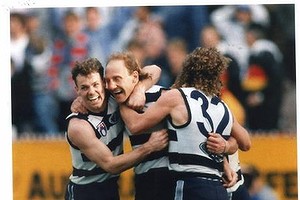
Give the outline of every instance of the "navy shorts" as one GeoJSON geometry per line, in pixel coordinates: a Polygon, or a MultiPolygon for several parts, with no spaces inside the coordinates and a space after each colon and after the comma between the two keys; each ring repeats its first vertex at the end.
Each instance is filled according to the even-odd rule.
{"type": "Polygon", "coordinates": [[[168,168],[162,168],[158,169],[155,169],[151,170],[146,173],[137,175],[135,177],[135,200],[174,200],[175,182],[168,168]]]}
{"type": "Polygon", "coordinates": [[[83,185],[79,185],[74,183],[70,181],[67,186],[65,194],[65,200],[119,200],[119,196],[118,185],[117,180],[118,182],[118,178],[113,178],[104,182],[98,183],[92,183],[83,185]]]}
{"type": "Polygon", "coordinates": [[[243,184],[241,185],[240,185],[236,191],[232,193],[232,200],[249,200],[251,199],[248,191],[244,184],[243,184]]]}
{"type": "Polygon", "coordinates": [[[175,197],[174,200],[228,200],[228,194],[221,181],[216,181],[204,179],[202,178],[195,177],[193,178],[186,178],[181,180],[177,180],[176,185],[175,197]]]}

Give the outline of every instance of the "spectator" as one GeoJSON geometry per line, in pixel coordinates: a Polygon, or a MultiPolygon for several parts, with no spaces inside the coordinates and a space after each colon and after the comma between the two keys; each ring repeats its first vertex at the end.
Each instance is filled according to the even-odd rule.
{"type": "MultiPolygon", "coordinates": [[[[137,7],[133,6],[126,6],[122,7],[111,7],[101,8],[103,12],[103,15],[105,12],[105,20],[104,24],[108,26],[110,31],[111,36],[115,41],[119,37],[121,32],[123,28],[127,23],[132,18],[135,11],[137,7]]],[[[116,47],[112,48],[115,49],[115,48],[116,47]]]]}
{"type": "Polygon", "coordinates": [[[236,5],[238,6],[230,5],[226,5],[214,10],[211,14],[211,20],[212,24],[216,27],[218,31],[223,38],[225,42],[234,47],[237,60],[241,68],[241,77],[248,66],[247,62],[248,56],[248,47],[245,38],[245,29],[251,22],[259,23],[266,28],[269,26],[269,14],[267,10],[264,5],[236,5]]]}
{"type": "Polygon", "coordinates": [[[168,87],[171,83],[170,72],[170,70],[167,65],[166,53],[167,37],[165,31],[161,25],[160,23],[154,22],[149,22],[141,25],[138,29],[136,33],[135,39],[141,43],[143,44],[145,55],[145,65],[150,65],[148,64],[154,63],[160,67],[161,67],[162,71],[161,77],[158,83],[160,85],[164,87],[168,87]]]}
{"type": "MultiPolygon", "coordinates": [[[[179,74],[181,71],[183,62],[185,59],[188,53],[187,46],[186,42],[182,39],[178,38],[174,38],[170,40],[169,40],[167,45],[166,52],[167,59],[171,74],[170,73],[171,79],[171,84],[173,84],[174,83],[176,78],[179,74]]],[[[169,88],[171,86],[170,84],[169,88]]]]}
{"type": "Polygon", "coordinates": [[[10,14],[10,33],[11,39],[10,43],[11,47],[11,57],[13,61],[14,65],[12,76],[15,72],[20,72],[23,68],[24,67],[25,55],[25,50],[28,44],[29,40],[29,36],[27,32],[26,25],[26,15],[23,13],[14,12],[10,14]]]}
{"type": "Polygon", "coordinates": [[[146,57],[144,50],[144,45],[140,42],[135,39],[130,40],[127,46],[127,51],[131,52],[137,60],[140,66],[144,66],[145,61],[146,57]]]}
{"type": "Polygon", "coordinates": [[[82,7],[57,7],[55,8],[49,8],[48,15],[48,22],[51,28],[50,29],[52,33],[51,34],[51,39],[53,40],[58,37],[64,34],[64,26],[62,22],[64,20],[64,16],[65,16],[67,12],[71,12],[77,15],[80,20],[82,20],[84,15],[84,8],[82,7]]]}
{"type": "Polygon", "coordinates": [[[245,180],[245,184],[249,192],[251,199],[252,200],[279,200],[279,199],[274,189],[262,180],[261,174],[257,167],[253,165],[242,165],[242,172],[244,175],[245,180]]]}
{"type": "Polygon", "coordinates": [[[245,75],[242,81],[242,87],[246,94],[245,104],[247,125],[250,130],[255,131],[276,131],[279,127],[279,116],[282,97],[282,82],[283,78],[282,69],[282,55],[276,44],[270,40],[264,38],[264,30],[260,25],[254,24],[247,29],[246,36],[247,42],[250,48],[249,66],[245,75]]]}
{"type": "Polygon", "coordinates": [[[34,125],[34,131],[37,133],[47,134],[52,135],[58,133],[58,126],[56,121],[57,113],[57,106],[53,94],[48,85],[50,80],[48,73],[49,66],[51,57],[50,45],[48,39],[39,33],[40,19],[38,15],[33,11],[28,13],[27,25],[27,29],[29,34],[29,43],[26,49],[26,61],[31,69],[31,73],[30,73],[32,93],[33,97],[34,125]]]}
{"type": "Polygon", "coordinates": [[[193,6],[159,6],[155,7],[154,12],[161,18],[161,22],[165,30],[168,39],[177,38],[181,38],[186,41],[187,45],[187,50],[190,51],[194,50],[199,44],[199,33],[203,27],[209,23],[209,19],[208,6],[202,5],[199,6],[195,5],[193,6]]]}
{"type": "Polygon", "coordinates": [[[103,62],[107,62],[106,61],[111,52],[111,45],[112,39],[110,35],[109,29],[102,24],[102,19],[101,10],[95,7],[87,7],[85,11],[85,15],[86,21],[84,29],[85,33],[88,35],[89,39],[90,47],[91,47],[89,56],[97,58],[103,62]]]}
{"type": "Polygon", "coordinates": [[[126,21],[119,34],[117,39],[116,40],[113,44],[113,49],[116,51],[124,51],[129,42],[129,41],[134,40],[135,36],[136,33],[140,26],[144,25],[142,24],[152,23],[154,22],[153,15],[151,11],[151,8],[147,6],[140,6],[134,8],[134,11],[131,18],[130,19],[126,21]]]}
{"type": "Polygon", "coordinates": [[[269,4],[271,5],[266,5],[270,13],[271,17],[271,24],[269,32],[269,36],[278,46],[282,50],[283,58],[284,68],[283,68],[285,76],[283,94],[283,100],[282,104],[280,126],[281,130],[285,130],[291,132],[296,132],[296,111],[297,113],[296,104],[296,77],[295,40],[295,4],[286,4],[282,5],[278,4],[269,4]]]}
{"type": "Polygon", "coordinates": [[[25,52],[29,42],[29,36],[26,29],[26,15],[21,13],[13,12],[10,16],[10,29],[11,39],[10,43],[11,55],[11,71],[12,69],[11,78],[11,88],[12,110],[12,123],[16,128],[17,132],[19,136],[25,132],[31,132],[33,129],[32,119],[33,115],[32,108],[32,99],[31,80],[30,76],[31,70],[30,66],[25,61],[25,52]]]}
{"type": "Polygon", "coordinates": [[[68,115],[71,104],[76,95],[74,88],[74,84],[71,77],[70,73],[70,69],[73,68],[75,61],[80,61],[84,59],[89,55],[90,51],[88,40],[88,35],[83,32],[79,16],[71,11],[65,13],[63,20],[64,33],[55,39],[53,46],[52,53],[51,64],[49,69],[52,80],[51,79],[50,87],[54,90],[58,103],[58,110],[59,108],[58,119],[59,131],[63,132],[65,117],[68,115]]]}

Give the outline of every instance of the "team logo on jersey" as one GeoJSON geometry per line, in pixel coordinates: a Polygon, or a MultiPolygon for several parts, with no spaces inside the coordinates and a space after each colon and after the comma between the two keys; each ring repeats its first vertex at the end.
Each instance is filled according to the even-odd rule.
{"type": "Polygon", "coordinates": [[[207,148],[206,146],[206,142],[202,142],[199,146],[200,150],[204,153],[208,155],[210,158],[218,163],[219,163],[223,162],[223,155],[215,154],[211,153],[207,148]]]}
{"type": "Polygon", "coordinates": [[[107,134],[107,127],[104,122],[100,122],[97,126],[97,128],[98,132],[102,135],[100,136],[106,136],[107,134]]]}

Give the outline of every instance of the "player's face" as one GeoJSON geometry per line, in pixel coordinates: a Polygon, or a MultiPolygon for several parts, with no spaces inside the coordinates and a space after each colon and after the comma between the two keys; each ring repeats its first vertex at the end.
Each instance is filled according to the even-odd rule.
{"type": "Polygon", "coordinates": [[[95,72],[90,74],[86,76],[78,75],[76,79],[77,83],[77,85],[76,90],[78,95],[82,97],[84,106],[89,110],[93,112],[96,112],[103,111],[106,105],[105,100],[106,96],[105,95],[105,90],[104,83],[100,76],[100,74],[95,72]]]}
{"type": "Polygon", "coordinates": [[[107,64],[105,72],[106,86],[107,88],[115,98],[118,103],[122,103],[126,101],[132,92],[135,86],[138,82],[138,72],[134,71],[131,75],[128,71],[123,60],[112,60],[107,64]]]}

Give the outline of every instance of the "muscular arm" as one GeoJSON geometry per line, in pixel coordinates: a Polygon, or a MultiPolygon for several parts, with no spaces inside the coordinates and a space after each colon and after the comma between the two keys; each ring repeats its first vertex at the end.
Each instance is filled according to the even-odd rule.
{"type": "Polygon", "coordinates": [[[140,114],[123,104],[120,108],[122,117],[129,130],[134,134],[143,132],[150,128],[151,128],[157,124],[170,114],[172,117],[172,120],[179,123],[181,115],[179,113],[179,108],[183,100],[179,91],[174,89],[164,92],[157,101],[147,108],[145,112],[140,114]],[[178,116],[173,118],[172,114],[178,116]]]}
{"type": "Polygon", "coordinates": [[[249,150],[251,146],[251,142],[250,137],[246,129],[239,124],[235,118],[234,120],[231,135],[227,141],[219,134],[215,133],[210,133],[210,135],[208,138],[207,142],[207,146],[208,150],[214,153],[221,154],[221,153],[225,153],[230,155],[234,153],[239,149],[243,151],[247,151],[249,150]]]}
{"type": "Polygon", "coordinates": [[[247,151],[250,150],[251,146],[251,143],[250,136],[247,130],[241,125],[239,123],[236,119],[234,119],[233,126],[232,130],[231,135],[232,136],[236,139],[239,149],[243,151],[247,151]]]}
{"type": "Polygon", "coordinates": [[[207,140],[207,148],[210,152],[218,154],[228,154],[230,155],[234,153],[238,150],[238,145],[236,140],[234,137],[230,136],[228,140],[225,140],[220,134],[216,133],[209,133],[209,136],[207,140]]]}
{"type": "Polygon", "coordinates": [[[68,135],[71,142],[75,145],[93,162],[109,173],[117,174],[123,171],[132,167],[143,159],[152,152],[160,150],[166,147],[167,143],[167,134],[160,132],[157,134],[152,134],[148,142],[147,142],[140,147],[128,153],[116,156],[114,156],[108,147],[101,141],[95,136],[94,131],[90,125],[84,120],[74,118],[70,120],[68,131],[68,135]]]}
{"type": "Polygon", "coordinates": [[[143,80],[140,80],[136,86],[135,87],[127,102],[127,105],[132,108],[139,111],[142,110],[145,104],[146,99],[145,94],[145,92],[149,89],[155,84],[157,83],[160,78],[161,72],[161,68],[160,68],[156,65],[148,65],[142,68],[142,73],[146,73],[149,74],[149,77],[143,80]]]}
{"type": "Polygon", "coordinates": [[[139,82],[143,83],[146,89],[146,90],[150,88],[150,87],[158,82],[160,78],[161,74],[161,68],[156,65],[148,65],[144,67],[143,66],[142,71],[143,73],[147,73],[149,74],[149,78],[141,81],[139,82]]]}

